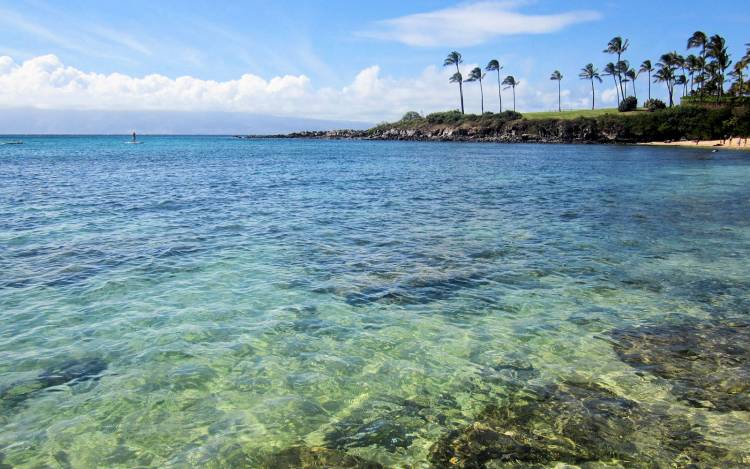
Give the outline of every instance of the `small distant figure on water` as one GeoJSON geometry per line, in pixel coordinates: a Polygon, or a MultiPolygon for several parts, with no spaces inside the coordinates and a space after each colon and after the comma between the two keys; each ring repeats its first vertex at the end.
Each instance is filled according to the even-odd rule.
{"type": "Polygon", "coordinates": [[[135,143],[136,141],[136,133],[134,130],[132,133],[132,142],[135,143]]]}

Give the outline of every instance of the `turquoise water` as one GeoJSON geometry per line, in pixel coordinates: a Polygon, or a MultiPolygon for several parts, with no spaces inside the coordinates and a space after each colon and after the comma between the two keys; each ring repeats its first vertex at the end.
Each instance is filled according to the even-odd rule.
{"type": "MultiPolygon", "coordinates": [[[[750,156],[740,152],[613,146],[564,146],[289,140],[238,140],[216,137],[143,137],[143,145],[125,145],[126,137],[24,137],[24,145],[0,145],[0,464],[22,467],[260,467],[288,448],[325,448],[388,466],[427,467],[436,461],[430,448],[452,431],[471,426],[489,404],[511,402],[509,395],[569,381],[593,383],[649,410],[685,419],[696,434],[749,463],[750,412],[741,405],[726,409],[685,399],[674,379],[622,359],[615,331],[668,324],[746,324],[750,299],[750,156]]],[[[636,442],[643,462],[656,451],[646,439],[636,442]]],[[[750,374],[746,361],[735,364],[742,380],[750,374]]],[[[621,456],[598,464],[621,466],[621,456]]],[[[748,393],[743,381],[732,392],[748,393]]]]}

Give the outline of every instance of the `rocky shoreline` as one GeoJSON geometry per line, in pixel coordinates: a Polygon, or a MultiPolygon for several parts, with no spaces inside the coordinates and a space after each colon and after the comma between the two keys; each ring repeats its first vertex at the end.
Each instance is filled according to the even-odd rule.
{"type": "Polygon", "coordinates": [[[628,144],[658,142],[702,141],[722,139],[732,135],[744,135],[750,132],[750,110],[744,107],[728,108],[708,108],[693,106],[686,106],[654,111],[622,114],[615,113],[592,117],[530,119],[511,111],[496,114],[464,115],[454,111],[433,114],[423,117],[415,113],[408,113],[398,122],[384,123],[367,130],[344,129],[320,131],[305,131],[276,135],[234,136],[238,138],[283,138],[302,139],[464,142],[518,143],[585,144],[628,144]]]}
{"type": "Polygon", "coordinates": [[[536,134],[500,131],[496,132],[480,132],[474,129],[468,129],[444,127],[430,130],[416,129],[398,129],[394,128],[381,131],[347,129],[343,130],[311,131],[296,132],[287,134],[234,136],[241,139],[305,139],[328,140],[365,140],[388,141],[419,141],[452,142],[515,143],[570,143],[589,144],[612,143],[636,143],[628,140],[620,140],[602,135],[593,135],[589,132],[580,132],[573,134],[562,132],[555,134],[536,134]]]}

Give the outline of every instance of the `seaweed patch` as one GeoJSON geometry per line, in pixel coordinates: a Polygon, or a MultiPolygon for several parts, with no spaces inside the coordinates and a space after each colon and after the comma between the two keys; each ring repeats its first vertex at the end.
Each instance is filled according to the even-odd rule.
{"type": "Polygon", "coordinates": [[[430,460],[436,467],[481,468],[518,463],[547,465],[558,462],[573,464],[595,462],[616,463],[631,467],[636,466],[653,467],[639,462],[648,461],[657,466],[668,463],[684,466],[705,462],[732,461],[728,452],[704,440],[702,436],[693,431],[685,419],[652,412],[633,401],[595,384],[567,382],[519,392],[500,404],[486,407],[473,424],[448,433],[430,448],[430,460]]]}
{"type": "Polygon", "coordinates": [[[695,407],[707,408],[717,411],[750,410],[750,322],[730,322],[726,323],[687,321],[680,323],[618,329],[611,333],[614,350],[622,361],[636,368],[669,381],[672,385],[672,392],[680,399],[695,407]]]}

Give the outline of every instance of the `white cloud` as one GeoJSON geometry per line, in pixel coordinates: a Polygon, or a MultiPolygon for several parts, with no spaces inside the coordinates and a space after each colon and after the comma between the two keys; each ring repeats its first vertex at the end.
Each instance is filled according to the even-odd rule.
{"type": "Polygon", "coordinates": [[[616,87],[611,87],[613,88],[608,88],[601,92],[601,99],[602,103],[612,103],[612,104],[616,103],[617,98],[619,93],[616,87]]]}
{"type": "Polygon", "coordinates": [[[382,76],[379,66],[372,66],[361,71],[348,86],[338,89],[313,87],[309,78],[304,75],[285,75],[267,79],[251,74],[245,74],[237,79],[224,81],[206,80],[189,76],[172,78],[157,74],[135,77],[119,73],[105,74],[84,71],[65,65],[56,55],[43,55],[18,63],[10,57],[0,55],[0,108],[29,107],[49,109],[213,111],[235,111],[317,118],[371,121],[396,117],[407,110],[417,108],[433,111],[452,107],[454,90],[447,80],[448,71],[429,67],[420,76],[407,79],[397,79],[382,76]]]}
{"type": "MultiPolygon", "coordinates": [[[[224,81],[207,80],[189,76],[173,78],[158,74],[135,77],[119,73],[103,74],[85,71],[66,65],[56,55],[43,55],[19,63],[7,56],[0,56],[0,109],[20,108],[141,111],[224,111],[310,118],[375,122],[399,118],[405,111],[414,110],[427,113],[458,108],[459,103],[457,86],[448,82],[453,69],[430,66],[417,76],[398,78],[384,75],[378,65],[361,70],[347,86],[340,88],[316,87],[306,75],[283,75],[268,79],[252,74],[245,74],[236,79],[224,81]]],[[[521,83],[516,89],[518,111],[549,110],[556,108],[557,90],[555,85],[547,80],[537,85],[526,76],[517,76],[521,83]]],[[[466,83],[464,87],[467,112],[479,112],[479,85],[466,83]]],[[[563,103],[588,103],[590,96],[586,86],[574,92],[563,89],[563,103]]],[[[497,104],[496,80],[492,78],[485,83],[485,109],[495,111],[497,104]]],[[[503,90],[504,109],[512,107],[511,90],[503,90]]],[[[612,101],[615,90],[601,91],[603,102],[612,101]]],[[[466,75],[477,64],[463,64],[462,72],[466,75]]]]}
{"type": "Polygon", "coordinates": [[[399,42],[409,45],[426,47],[437,46],[456,47],[477,45],[499,36],[523,34],[538,34],[555,32],[573,24],[600,19],[600,14],[594,11],[585,10],[543,15],[522,13],[516,10],[527,2],[519,1],[483,1],[429,12],[410,15],[377,22],[372,28],[358,34],[368,37],[399,42]]]}

